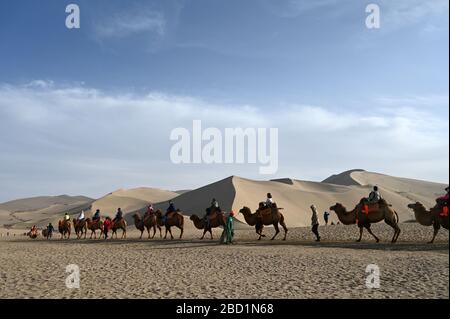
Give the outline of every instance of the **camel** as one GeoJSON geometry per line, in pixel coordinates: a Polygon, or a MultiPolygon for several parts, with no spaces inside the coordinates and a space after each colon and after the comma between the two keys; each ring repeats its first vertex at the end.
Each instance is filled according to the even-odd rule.
{"type": "Polygon", "coordinates": [[[398,225],[399,221],[398,214],[387,204],[385,200],[381,199],[377,205],[371,207],[368,215],[362,212],[363,199],[352,211],[348,212],[347,210],[342,204],[338,203],[330,208],[330,210],[335,211],[341,223],[345,225],[352,225],[357,224],[360,230],[360,236],[357,242],[361,242],[364,228],[374,237],[377,243],[381,240],[371,231],[371,224],[377,223],[383,221],[394,229],[394,234],[391,242],[396,243],[401,232],[401,231],[398,225]]]}
{"type": "Polygon", "coordinates": [[[42,231],[42,236],[47,239],[51,239],[52,235],[52,233],[49,233],[48,229],[46,228],[45,227],[42,231]]]}
{"type": "Polygon", "coordinates": [[[436,237],[441,227],[441,226],[448,230],[449,229],[448,216],[442,215],[442,209],[437,205],[429,211],[426,209],[424,205],[417,201],[416,203],[408,205],[408,208],[412,209],[414,212],[416,220],[418,223],[424,226],[433,226],[434,232],[432,239],[429,243],[430,244],[434,243],[436,237]]]}
{"type": "Polygon", "coordinates": [[[212,240],[213,238],[212,229],[215,228],[222,226],[224,227],[226,222],[225,215],[221,212],[213,211],[209,216],[210,221],[208,226],[204,218],[200,218],[196,215],[195,214],[190,217],[190,220],[192,220],[194,224],[194,225],[197,229],[204,230],[203,233],[202,237],[199,239],[203,240],[207,232],[209,232],[212,240]]]}
{"type": "Polygon", "coordinates": [[[86,220],[79,220],[75,218],[73,220],[74,229],[77,236],[77,239],[81,239],[84,233],[84,239],[86,239],[87,231],[87,224],[86,220]]]}
{"type": "Polygon", "coordinates": [[[174,238],[171,231],[171,227],[176,227],[180,229],[181,231],[179,239],[180,238],[181,240],[184,232],[184,218],[180,210],[165,215],[168,217],[165,220],[162,213],[159,209],[155,214],[157,219],[157,222],[160,227],[165,226],[166,231],[164,239],[166,239],[169,232],[172,240],[174,238]]]}
{"type": "Polygon", "coordinates": [[[113,221],[112,224],[111,228],[112,232],[111,238],[113,238],[115,233],[117,240],[117,230],[120,229],[122,230],[122,239],[126,238],[126,233],[127,223],[124,218],[123,218],[118,221],[113,221]]]}
{"type": "Polygon", "coordinates": [[[147,229],[148,235],[148,239],[152,239],[155,237],[156,233],[156,228],[158,227],[160,233],[160,237],[162,237],[162,233],[161,228],[158,224],[157,222],[156,215],[154,214],[146,216],[145,215],[143,220],[140,215],[137,213],[133,215],[135,226],[137,229],[141,231],[140,239],[142,239],[143,233],[145,229],[147,229]],[[153,229],[153,235],[151,238],[150,233],[150,229],[153,229]]]}
{"type": "Polygon", "coordinates": [[[275,229],[276,233],[270,240],[274,240],[280,232],[279,225],[283,226],[284,232],[284,236],[283,241],[287,240],[286,239],[288,230],[285,221],[284,216],[277,207],[269,208],[273,211],[271,213],[267,214],[259,210],[253,215],[249,207],[243,207],[239,212],[243,215],[247,224],[251,226],[255,226],[256,232],[259,236],[258,240],[261,240],[261,238],[266,236],[262,234],[263,229],[265,225],[273,225],[275,229]]]}
{"type": "Polygon", "coordinates": [[[100,235],[99,237],[100,239],[103,233],[103,221],[100,219],[93,221],[89,218],[87,218],[86,220],[87,228],[91,231],[90,240],[94,234],[94,239],[98,238],[97,237],[96,232],[98,230],[100,230],[100,235]]]}
{"type": "Polygon", "coordinates": [[[71,231],[71,224],[70,220],[60,220],[58,224],[58,229],[61,235],[61,237],[60,239],[66,238],[67,235],[67,239],[70,239],[71,231]]]}

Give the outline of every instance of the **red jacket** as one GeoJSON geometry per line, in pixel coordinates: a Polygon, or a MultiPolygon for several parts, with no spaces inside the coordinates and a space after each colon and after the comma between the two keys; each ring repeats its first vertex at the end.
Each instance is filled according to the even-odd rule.
{"type": "Polygon", "coordinates": [[[105,230],[109,230],[111,226],[111,221],[107,219],[108,220],[105,220],[104,224],[104,228],[105,230]]]}

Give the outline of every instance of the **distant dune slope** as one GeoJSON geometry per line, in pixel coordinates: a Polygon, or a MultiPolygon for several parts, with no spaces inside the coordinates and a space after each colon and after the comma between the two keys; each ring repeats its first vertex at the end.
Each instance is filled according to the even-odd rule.
{"type": "Polygon", "coordinates": [[[102,215],[113,217],[120,206],[125,215],[138,211],[143,210],[151,203],[153,204],[169,200],[178,196],[178,193],[169,191],[151,188],[136,188],[134,189],[125,190],[121,189],[111,193],[93,202],[91,210],[87,213],[89,216],[98,209],[100,209],[102,215]]]}
{"type": "Polygon", "coordinates": [[[94,200],[90,198],[82,196],[71,196],[64,195],[60,196],[46,196],[30,198],[20,199],[0,204],[0,225],[17,228],[25,228],[30,227],[34,224],[41,226],[48,224],[49,221],[53,222],[62,216],[66,212],[72,213],[83,209],[88,209],[91,204],[94,200]]]}

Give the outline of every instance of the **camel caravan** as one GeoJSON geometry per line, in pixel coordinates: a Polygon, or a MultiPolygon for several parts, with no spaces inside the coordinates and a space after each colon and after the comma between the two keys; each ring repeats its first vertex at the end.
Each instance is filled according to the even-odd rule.
{"type": "MultiPolygon", "coordinates": [[[[393,235],[391,243],[396,243],[401,233],[399,225],[399,216],[395,210],[380,194],[376,185],[368,198],[363,198],[352,210],[348,210],[343,204],[337,203],[329,208],[334,212],[342,225],[357,225],[359,229],[359,237],[356,242],[361,242],[365,228],[378,244],[380,240],[373,232],[370,226],[383,221],[393,229],[393,235]]],[[[65,214],[64,219],[59,221],[58,228],[60,239],[70,239],[72,227],[73,226],[77,239],[87,238],[88,231],[90,231],[90,239],[107,239],[111,230],[111,238],[118,238],[118,230],[122,233],[121,239],[125,239],[127,234],[127,223],[120,208],[119,208],[114,219],[101,217],[98,209],[92,218],[85,218],[83,211],[71,221],[69,215],[65,214]]],[[[146,230],[148,239],[154,239],[158,229],[160,238],[163,238],[162,230],[163,226],[165,230],[164,240],[170,235],[171,240],[175,239],[171,230],[177,227],[180,231],[179,239],[182,239],[184,231],[184,217],[182,211],[176,208],[171,200],[165,214],[160,210],[154,210],[153,206],[149,205],[144,215],[136,213],[132,216],[135,228],[140,231],[140,240],[146,230]]],[[[239,211],[248,225],[254,227],[259,240],[267,236],[263,234],[264,226],[273,226],[275,233],[270,239],[274,241],[279,234],[281,226],[284,232],[283,241],[287,239],[288,230],[283,213],[283,208],[279,208],[269,193],[265,202],[259,203],[258,209],[253,213],[249,207],[244,207],[239,211]]],[[[200,239],[203,240],[207,233],[213,239],[213,228],[224,228],[224,233],[228,233],[228,242],[232,242],[232,237],[234,236],[233,223],[235,217],[233,210],[228,214],[221,209],[216,199],[213,199],[204,216],[191,215],[190,219],[195,227],[203,232],[200,239]]],[[[438,198],[434,207],[428,210],[419,202],[409,204],[408,208],[413,210],[416,221],[422,226],[433,226],[434,231],[430,243],[434,243],[436,237],[441,227],[448,229],[449,189],[447,186],[446,194],[438,198]]],[[[312,205],[313,214],[312,218],[313,230],[317,237],[317,241],[321,241],[317,229],[318,225],[316,207],[312,205]]],[[[45,229],[41,231],[44,238],[50,239],[54,230],[51,224],[45,229]]],[[[27,235],[31,238],[38,238],[38,233],[35,225],[27,235]]]]}

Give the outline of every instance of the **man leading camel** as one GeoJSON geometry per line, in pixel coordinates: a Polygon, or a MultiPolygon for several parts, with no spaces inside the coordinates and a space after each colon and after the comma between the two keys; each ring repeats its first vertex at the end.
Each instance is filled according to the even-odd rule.
{"type": "Polygon", "coordinates": [[[311,205],[312,215],[311,219],[312,231],[316,237],[316,242],[320,242],[321,238],[318,230],[319,226],[318,216],[317,211],[317,207],[316,209],[315,205],[311,205]]]}

